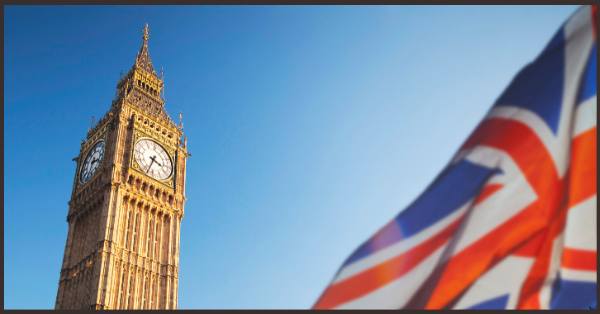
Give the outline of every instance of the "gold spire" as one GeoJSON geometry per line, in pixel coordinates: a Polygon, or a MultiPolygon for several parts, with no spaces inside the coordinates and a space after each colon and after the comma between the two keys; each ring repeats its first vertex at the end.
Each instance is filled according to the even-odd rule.
{"type": "Polygon", "coordinates": [[[158,76],[150,59],[148,48],[148,40],[150,33],[147,22],[144,28],[141,32],[144,34],[142,36],[143,42],[142,46],[136,57],[136,60],[134,64],[134,68],[140,69],[154,77],[158,79],[158,76]]]}
{"type": "Polygon", "coordinates": [[[142,31],[143,35],[142,37],[144,41],[145,44],[149,37],[149,33],[150,34],[148,27],[148,24],[146,22],[145,27],[142,31]]]}

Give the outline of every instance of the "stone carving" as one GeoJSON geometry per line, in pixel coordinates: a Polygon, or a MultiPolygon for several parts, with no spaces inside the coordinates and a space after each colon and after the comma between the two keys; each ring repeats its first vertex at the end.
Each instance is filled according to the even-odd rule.
{"type": "Polygon", "coordinates": [[[176,247],[179,230],[169,232],[169,216],[183,217],[176,210],[181,210],[186,197],[181,193],[183,188],[184,164],[180,156],[187,156],[187,148],[180,145],[179,140],[183,134],[183,128],[172,121],[164,107],[162,70],[159,78],[150,60],[147,43],[150,34],[145,26],[142,47],[132,68],[118,81],[116,94],[109,111],[91,127],[80,147],[73,187],[67,218],[69,228],[55,305],[56,309],[136,309],[140,307],[141,286],[143,282],[137,277],[143,273],[157,278],[153,307],[159,309],[167,308],[167,299],[177,300],[177,285],[161,285],[161,275],[178,275],[178,269],[166,264],[169,260],[178,260],[178,250],[162,251],[163,247],[176,247]],[[149,137],[164,147],[173,162],[173,174],[169,180],[159,181],[148,176],[131,162],[133,145],[139,136],[149,137]],[[78,179],[82,164],[88,152],[99,141],[105,141],[105,154],[97,171],[84,184],[78,179]],[[157,247],[156,254],[144,251],[155,242],[157,247]],[[136,245],[132,245],[134,231],[136,235],[136,245]],[[150,232],[150,227],[156,227],[156,231],[150,232]],[[142,214],[137,221],[136,214],[142,214]],[[152,226],[151,221],[157,222],[152,226]]]}

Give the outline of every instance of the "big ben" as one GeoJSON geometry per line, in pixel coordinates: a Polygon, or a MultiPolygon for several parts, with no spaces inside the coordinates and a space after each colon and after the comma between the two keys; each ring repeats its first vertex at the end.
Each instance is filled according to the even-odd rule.
{"type": "Polygon", "coordinates": [[[163,72],[157,75],[148,52],[149,31],[147,23],[142,32],[143,43],[132,67],[118,82],[115,97],[109,111],[89,130],[76,159],[77,165],[67,219],[69,225],[55,306],[56,309],[177,309],[179,251],[181,221],[184,215],[186,159],[191,155],[187,153],[187,137],[182,142],[183,128],[172,120],[165,109],[163,72]]]}

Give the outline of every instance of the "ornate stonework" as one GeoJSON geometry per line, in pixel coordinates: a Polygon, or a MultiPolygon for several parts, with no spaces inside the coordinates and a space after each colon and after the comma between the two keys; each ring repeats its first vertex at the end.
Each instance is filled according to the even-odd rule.
{"type": "Polygon", "coordinates": [[[192,155],[187,153],[186,141],[181,141],[182,128],[173,122],[164,108],[164,75],[158,76],[150,60],[147,43],[149,34],[147,24],[143,32],[143,44],[133,66],[117,85],[116,95],[109,111],[90,129],[77,157],[77,168],[67,218],[69,226],[55,307],[57,309],[177,309],[179,240],[181,221],[184,215],[186,158],[192,155]],[[140,164],[134,158],[134,146],[139,139],[149,139],[164,150],[162,159],[149,155],[150,165],[140,164]],[[153,166],[169,170],[170,175],[163,180],[152,178],[153,166]],[[92,155],[99,150],[94,148],[99,141],[104,143],[103,154],[92,155]]]}

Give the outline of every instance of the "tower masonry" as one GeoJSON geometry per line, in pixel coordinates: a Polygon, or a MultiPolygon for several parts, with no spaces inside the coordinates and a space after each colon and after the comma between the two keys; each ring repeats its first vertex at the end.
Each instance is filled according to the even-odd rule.
{"type": "Polygon", "coordinates": [[[158,76],[150,59],[148,48],[149,31],[147,23],[142,35],[143,43],[132,67],[118,82],[115,97],[109,111],[89,130],[76,159],[77,165],[67,218],[69,226],[55,305],[55,309],[177,309],[180,234],[181,222],[184,215],[186,159],[192,155],[187,153],[187,140],[182,141],[183,128],[171,120],[165,109],[163,72],[158,76]]]}

